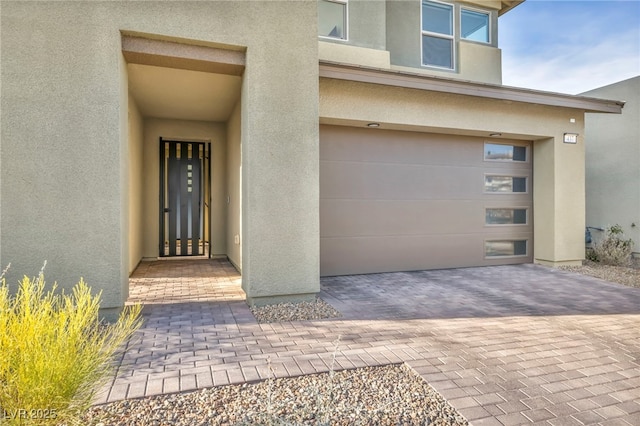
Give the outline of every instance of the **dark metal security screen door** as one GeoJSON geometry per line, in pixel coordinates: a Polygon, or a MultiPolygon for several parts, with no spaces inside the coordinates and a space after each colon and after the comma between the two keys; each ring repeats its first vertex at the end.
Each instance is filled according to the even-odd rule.
{"type": "Polygon", "coordinates": [[[160,256],[197,256],[207,254],[208,242],[204,236],[208,234],[207,229],[206,213],[208,205],[205,201],[205,196],[209,191],[208,178],[209,174],[208,165],[208,144],[198,142],[168,141],[161,138],[160,144],[160,256]]]}

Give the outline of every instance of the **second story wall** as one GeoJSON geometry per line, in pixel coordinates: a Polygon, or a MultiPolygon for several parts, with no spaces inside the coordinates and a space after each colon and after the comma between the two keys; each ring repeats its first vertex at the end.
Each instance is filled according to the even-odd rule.
{"type": "Polygon", "coordinates": [[[386,49],[385,1],[358,0],[338,1],[319,0],[320,29],[319,29],[320,41],[325,42],[382,50],[386,49]],[[336,29],[342,19],[346,19],[346,26],[344,30],[336,29]],[[340,7],[342,7],[346,16],[340,16],[340,7]],[[326,17],[323,23],[322,16],[326,17]]]}
{"type": "Polygon", "coordinates": [[[391,0],[384,1],[350,0],[319,0],[320,34],[320,59],[381,68],[387,68],[457,79],[496,84],[502,84],[501,52],[498,46],[498,17],[501,1],[391,0]],[[333,8],[334,14],[329,14],[324,7],[333,8]]]}

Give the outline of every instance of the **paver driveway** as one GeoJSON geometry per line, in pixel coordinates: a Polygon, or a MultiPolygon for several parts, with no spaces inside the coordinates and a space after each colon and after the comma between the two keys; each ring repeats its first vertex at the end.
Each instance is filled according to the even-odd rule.
{"type": "Polygon", "coordinates": [[[556,425],[603,424],[640,425],[640,290],[535,265],[522,265],[323,278],[321,296],[344,314],[342,319],[258,325],[243,301],[238,300],[239,277],[228,263],[219,261],[188,261],[181,264],[181,276],[171,276],[172,261],[147,264],[131,278],[137,299],[150,294],[145,311],[146,322],[124,355],[116,379],[99,395],[99,402],[252,381],[268,377],[267,358],[278,377],[328,371],[334,354],[339,368],[407,362],[474,425],[505,425],[537,422],[556,425]],[[195,294],[190,294],[185,282],[194,279],[190,274],[197,276],[195,294]],[[137,286],[145,286],[146,290],[139,293],[137,286]]]}

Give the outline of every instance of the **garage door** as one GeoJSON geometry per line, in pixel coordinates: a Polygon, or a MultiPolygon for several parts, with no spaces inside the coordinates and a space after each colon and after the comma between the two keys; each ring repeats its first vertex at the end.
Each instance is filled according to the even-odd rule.
{"type": "Polygon", "coordinates": [[[321,272],[322,276],[522,263],[532,263],[533,242],[532,205],[532,148],[528,142],[460,136],[332,126],[320,126],[320,239],[321,272]]]}

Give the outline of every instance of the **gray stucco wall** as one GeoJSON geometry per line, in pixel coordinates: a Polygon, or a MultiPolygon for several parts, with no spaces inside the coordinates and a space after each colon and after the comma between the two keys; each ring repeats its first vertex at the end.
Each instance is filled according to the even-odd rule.
{"type": "Polygon", "coordinates": [[[74,284],[81,275],[96,289],[103,289],[104,308],[119,308],[126,298],[129,260],[128,227],[127,71],[121,53],[121,30],[196,41],[247,47],[242,110],[243,230],[243,285],[251,298],[318,292],[318,233],[308,231],[318,228],[318,74],[317,7],[315,2],[2,2],[1,24],[2,133],[1,182],[2,208],[0,261],[13,264],[10,283],[22,274],[36,274],[45,258],[49,261],[48,276],[65,287],[74,284]]]}
{"type": "Polygon", "coordinates": [[[454,12],[455,68],[451,70],[422,66],[421,33],[421,1],[386,1],[386,47],[390,54],[391,65],[397,68],[414,68],[420,72],[433,75],[496,84],[501,84],[502,77],[501,62],[501,51],[497,48],[498,20],[496,11],[490,8],[497,5],[482,2],[478,5],[472,4],[464,4],[465,8],[490,12],[490,26],[491,30],[490,43],[479,43],[459,39],[461,3],[447,2],[454,5],[454,12]]]}
{"type": "Polygon", "coordinates": [[[322,41],[383,50],[386,48],[386,42],[385,1],[357,0],[350,0],[348,3],[348,40],[337,40],[329,38],[321,38],[322,41]]]}
{"type": "MultiPolygon", "coordinates": [[[[586,212],[587,226],[602,227],[617,224],[622,226],[626,236],[634,240],[636,253],[640,253],[640,120],[640,76],[582,93],[583,95],[608,99],[618,99],[626,101],[621,115],[607,114],[586,114],[585,127],[586,161],[586,212]]],[[[597,231],[593,231],[593,236],[597,238],[602,235],[597,231]]]]}

